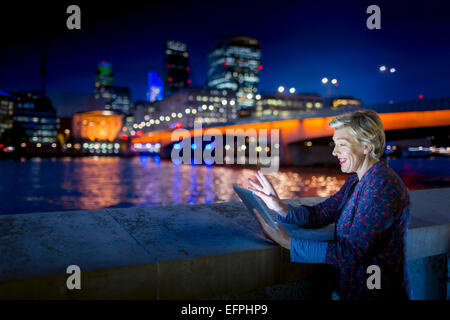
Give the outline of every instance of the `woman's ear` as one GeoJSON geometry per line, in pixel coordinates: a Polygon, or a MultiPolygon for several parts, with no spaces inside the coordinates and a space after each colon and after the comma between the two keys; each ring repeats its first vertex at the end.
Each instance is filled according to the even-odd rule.
{"type": "Polygon", "coordinates": [[[373,149],[373,145],[364,145],[364,153],[365,155],[369,154],[372,150],[373,149]]]}

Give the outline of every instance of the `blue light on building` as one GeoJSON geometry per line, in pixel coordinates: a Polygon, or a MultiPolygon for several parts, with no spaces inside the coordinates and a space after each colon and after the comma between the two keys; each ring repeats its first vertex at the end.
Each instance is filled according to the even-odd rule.
{"type": "Polygon", "coordinates": [[[148,84],[147,97],[147,101],[152,102],[162,100],[164,96],[164,84],[162,80],[158,75],[156,72],[149,72],[148,75],[148,84]]]}

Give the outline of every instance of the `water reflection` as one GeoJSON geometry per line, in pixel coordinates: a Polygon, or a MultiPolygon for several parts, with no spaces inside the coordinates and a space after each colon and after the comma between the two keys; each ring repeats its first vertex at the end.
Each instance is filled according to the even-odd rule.
{"type": "Polygon", "coordinates": [[[190,174],[190,185],[188,191],[189,198],[188,199],[187,203],[190,204],[195,204],[197,199],[198,194],[197,185],[197,172],[199,167],[194,165],[191,167],[190,174]]]}
{"type": "Polygon", "coordinates": [[[143,167],[148,167],[149,161],[149,157],[147,156],[141,156],[139,157],[140,163],[141,163],[143,167]]]}
{"type": "Polygon", "coordinates": [[[57,203],[66,209],[96,209],[114,206],[120,203],[123,196],[125,186],[120,182],[123,180],[121,176],[120,159],[116,157],[94,157],[90,158],[81,158],[75,160],[76,166],[68,166],[65,171],[64,182],[61,187],[69,194],[62,197],[57,203]]]}
{"type": "Polygon", "coordinates": [[[182,197],[181,199],[182,193],[182,181],[181,177],[180,166],[176,165],[174,167],[174,176],[172,184],[172,196],[173,202],[174,204],[178,204],[182,203],[182,197]]]}
{"type": "MultiPolygon", "coordinates": [[[[133,158],[103,157],[80,158],[44,159],[40,158],[0,161],[0,213],[20,213],[104,208],[109,207],[127,207],[222,202],[238,199],[232,188],[233,184],[249,187],[248,179],[255,177],[252,169],[231,166],[175,165],[169,161],[163,161],[158,157],[137,157],[133,158]]],[[[293,198],[314,196],[327,197],[338,191],[348,177],[336,169],[318,168],[282,168],[278,173],[268,176],[281,198],[293,198]]],[[[444,166],[448,168],[448,159],[441,160],[437,165],[425,159],[418,161],[389,161],[390,165],[398,172],[410,189],[439,186],[449,186],[450,180],[441,175],[444,166]],[[429,171],[433,169],[439,172],[429,171]]]]}
{"type": "Polygon", "coordinates": [[[205,192],[205,198],[204,202],[206,203],[210,203],[215,202],[215,195],[213,191],[214,190],[213,179],[212,167],[210,166],[205,166],[205,182],[204,186],[205,192]]]}

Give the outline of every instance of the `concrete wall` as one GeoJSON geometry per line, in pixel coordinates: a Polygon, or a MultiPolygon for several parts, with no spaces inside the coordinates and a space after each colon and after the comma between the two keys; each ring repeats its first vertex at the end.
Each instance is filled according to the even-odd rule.
{"type": "MultiPolygon", "coordinates": [[[[235,298],[288,299],[331,299],[330,270],[328,265],[290,263],[288,251],[265,239],[255,220],[246,210],[242,203],[234,202],[203,205],[181,205],[175,206],[25,214],[0,216],[0,299],[11,299],[231,299],[235,298]],[[80,266],[82,273],[82,290],[68,290],[66,286],[66,268],[73,264],[80,266]]],[[[446,255],[450,250],[450,216],[448,212],[450,205],[450,189],[411,191],[413,217],[408,234],[408,256],[411,261],[413,286],[418,298],[445,299],[447,287],[447,264],[446,255]]],[[[287,231],[294,236],[307,239],[330,240],[333,236],[333,225],[319,229],[305,229],[286,224],[287,231]]],[[[319,203],[322,197],[284,200],[294,205],[319,203]]]]}

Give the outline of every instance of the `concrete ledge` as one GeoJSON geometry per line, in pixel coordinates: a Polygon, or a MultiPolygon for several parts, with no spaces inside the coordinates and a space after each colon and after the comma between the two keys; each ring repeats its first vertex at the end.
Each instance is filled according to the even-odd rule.
{"type": "MultiPolygon", "coordinates": [[[[182,205],[176,206],[25,214],[0,216],[0,299],[197,299],[244,294],[270,287],[302,282],[312,282],[299,297],[329,297],[330,291],[323,275],[327,273],[326,265],[289,263],[289,252],[265,239],[256,222],[239,201],[202,205],[182,205]],[[66,267],[72,264],[80,266],[82,273],[82,290],[67,290],[66,285],[66,267]],[[319,292],[309,291],[317,287],[319,292]]],[[[411,260],[450,253],[450,189],[440,189],[411,191],[412,209],[413,216],[408,235],[408,256],[411,260]]],[[[334,226],[318,229],[305,229],[286,224],[286,229],[294,236],[309,239],[328,240],[333,238],[334,226]]],[[[324,198],[305,198],[285,200],[294,205],[319,203],[324,198]]]]}

